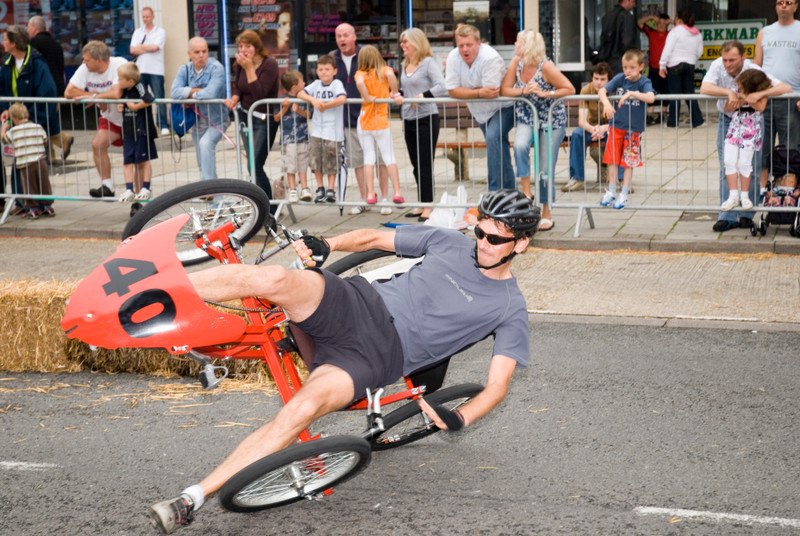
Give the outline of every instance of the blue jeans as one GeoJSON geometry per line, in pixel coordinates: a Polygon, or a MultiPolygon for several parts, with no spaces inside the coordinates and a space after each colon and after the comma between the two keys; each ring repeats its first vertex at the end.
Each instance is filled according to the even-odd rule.
{"type": "MultiPolygon", "coordinates": [[[[270,149],[274,141],[278,128],[278,124],[270,116],[263,120],[253,116],[253,164],[255,168],[255,184],[264,190],[270,200],[274,199],[270,181],[264,169],[264,166],[270,149]]],[[[240,127],[241,142],[244,149],[247,153],[249,159],[250,149],[247,133],[240,127]]],[[[277,207],[271,205],[270,209],[273,214],[277,207]]],[[[248,172],[250,169],[250,164],[248,161],[248,172]]],[[[245,127],[246,123],[239,126],[245,127]]]]}
{"type": "MultiPolygon", "coordinates": [[[[721,113],[717,136],[717,149],[720,168],[720,193],[719,202],[721,204],[728,199],[730,191],[727,183],[724,165],[724,150],[725,136],[731,121],[730,117],[721,113]]],[[[759,204],[759,181],[762,153],[762,151],[757,151],[754,156],[753,167],[749,191],[749,196],[754,204],[759,204]]],[[[738,221],[739,218],[743,217],[752,219],[756,213],[750,211],[728,211],[719,213],[718,220],[738,221]]]]}
{"type": "MultiPolygon", "coordinates": [[[[142,73],[140,77],[140,82],[146,90],[149,88],[153,96],[157,100],[165,98],[164,79],[164,75],[159,75],[146,73],[142,73]]],[[[158,104],[157,109],[158,117],[156,118],[160,128],[168,128],[168,116],[166,104],[158,104]]]]}
{"type": "MultiPolygon", "coordinates": [[[[577,181],[583,182],[585,179],[585,162],[587,146],[592,142],[591,134],[578,126],[573,132],[570,138],[569,153],[569,170],[570,178],[574,178],[577,181]]],[[[607,135],[600,140],[599,149],[599,159],[602,163],[603,151],[607,135]]],[[[623,166],[618,166],[619,180],[622,181],[624,170],[623,166]]],[[[606,179],[604,176],[600,179],[606,179]]]]}
{"type": "MultiPolygon", "coordinates": [[[[763,145],[767,150],[762,152],[761,162],[763,167],[767,167],[777,137],[781,144],[795,149],[800,141],[800,113],[796,108],[794,99],[769,100],[763,115],[763,145]]],[[[754,173],[754,178],[759,176],[754,173]]]]}
{"type": "MultiPolygon", "coordinates": [[[[553,180],[553,174],[558,156],[558,152],[566,130],[565,126],[553,130],[550,136],[550,143],[548,147],[548,136],[546,127],[541,125],[539,131],[539,146],[537,151],[539,170],[543,176],[539,183],[539,189],[538,193],[540,202],[547,205],[552,201],[548,196],[549,185],[553,180]]],[[[533,126],[517,122],[515,133],[514,144],[514,151],[518,177],[531,177],[530,162],[530,150],[533,139],[533,126]]]]}
{"type": "MultiPolygon", "coordinates": [[[[216,147],[222,136],[222,132],[213,126],[210,126],[205,119],[198,117],[195,127],[191,129],[191,133],[196,152],[196,156],[201,173],[201,180],[217,179],[216,162],[215,153],[216,147]]],[[[226,126],[219,126],[223,131],[226,126]]]]}
{"type": "Polygon", "coordinates": [[[499,110],[485,123],[479,123],[480,128],[484,135],[487,149],[488,171],[488,190],[493,191],[503,188],[516,189],[516,184],[511,159],[510,146],[508,138],[510,130],[514,127],[514,106],[508,106],[499,110]]]}

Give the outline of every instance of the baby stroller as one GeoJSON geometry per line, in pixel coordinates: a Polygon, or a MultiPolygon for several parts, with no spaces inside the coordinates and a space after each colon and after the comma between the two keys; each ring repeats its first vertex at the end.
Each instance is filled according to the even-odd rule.
{"type": "MultiPolygon", "coordinates": [[[[800,188],[796,179],[800,176],[800,151],[788,148],[783,145],[777,145],[770,155],[768,164],[771,171],[771,177],[767,184],[763,202],[763,207],[797,207],[800,196],[800,188]]],[[[751,235],[755,236],[759,233],[764,236],[770,224],[790,226],[789,231],[791,236],[800,238],[800,212],[762,212],[758,224],[754,219],[751,229],[751,235]]]]}

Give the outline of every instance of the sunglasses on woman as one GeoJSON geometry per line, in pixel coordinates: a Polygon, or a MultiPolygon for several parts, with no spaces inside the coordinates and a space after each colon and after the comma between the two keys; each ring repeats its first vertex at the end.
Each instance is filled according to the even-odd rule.
{"type": "Polygon", "coordinates": [[[486,239],[490,245],[499,245],[510,242],[516,241],[516,237],[506,237],[494,234],[486,233],[483,229],[476,225],[474,228],[474,234],[478,240],[486,239]]]}

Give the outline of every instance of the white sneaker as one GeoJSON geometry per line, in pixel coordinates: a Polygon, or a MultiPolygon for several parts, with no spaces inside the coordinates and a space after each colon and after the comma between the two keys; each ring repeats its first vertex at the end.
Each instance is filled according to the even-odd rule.
{"type": "Polygon", "coordinates": [[[741,196],[740,201],[742,209],[747,210],[749,210],[753,208],[753,202],[748,198],[750,197],[746,194],[745,194],[741,196]]]}
{"type": "MultiPolygon", "coordinates": [[[[385,216],[387,215],[391,215],[393,211],[392,208],[388,206],[381,207],[380,214],[385,216]]],[[[384,197],[381,201],[381,203],[388,203],[388,200],[384,197]]]]}
{"type": "Polygon", "coordinates": [[[165,127],[160,130],[160,135],[163,136],[167,136],[170,134],[170,130],[167,128],[165,127]]]}
{"type": "Polygon", "coordinates": [[[134,199],[137,201],[141,201],[150,199],[152,195],[150,189],[144,187],[135,195],[134,199]]]}
{"type": "MultiPolygon", "coordinates": [[[[720,207],[721,211],[729,211],[739,206],[739,199],[735,198],[730,198],[722,203],[720,207]]],[[[751,206],[752,209],[752,203],[751,206]]]]}
{"type": "Polygon", "coordinates": [[[621,194],[617,199],[613,206],[613,208],[619,210],[623,209],[627,206],[628,198],[626,194],[621,194]]]}
{"type": "Polygon", "coordinates": [[[312,200],[312,194],[309,188],[302,188],[302,190],[300,194],[300,199],[301,201],[305,201],[307,202],[312,200]]]}
{"type": "Polygon", "coordinates": [[[126,189],[123,194],[119,197],[118,201],[121,203],[125,203],[133,201],[135,197],[134,192],[131,190],[126,189]]]}
{"type": "MultiPolygon", "coordinates": [[[[290,189],[288,193],[288,199],[290,203],[294,203],[298,202],[299,198],[298,193],[296,189],[290,189]]],[[[310,196],[310,191],[309,194],[310,196]]]]}
{"type": "Polygon", "coordinates": [[[606,190],[606,192],[603,197],[600,203],[603,206],[608,206],[612,204],[616,199],[616,197],[615,193],[611,192],[610,190],[606,190]]]}
{"type": "Polygon", "coordinates": [[[348,211],[349,215],[359,215],[366,211],[366,207],[362,206],[354,206],[348,211]]]}

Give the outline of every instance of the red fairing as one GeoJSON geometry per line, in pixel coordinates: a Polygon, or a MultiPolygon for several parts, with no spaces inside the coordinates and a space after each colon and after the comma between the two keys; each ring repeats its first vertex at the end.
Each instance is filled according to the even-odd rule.
{"type": "Polygon", "coordinates": [[[124,347],[163,348],[175,353],[184,353],[193,348],[233,341],[245,332],[246,321],[238,316],[217,311],[207,306],[194,289],[174,250],[174,241],[179,229],[188,222],[189,215],[181,215],[146,230],[121,243],[114,254],[107,259],[82,282],[71,297],[61,324],[69,338],[77,338],[91,345],[111,349],[124,347]]]}

